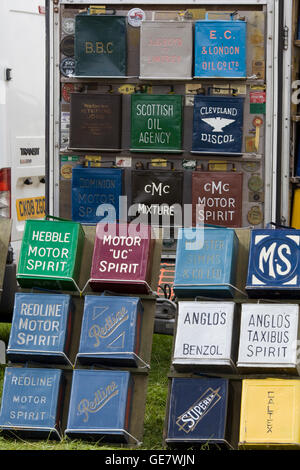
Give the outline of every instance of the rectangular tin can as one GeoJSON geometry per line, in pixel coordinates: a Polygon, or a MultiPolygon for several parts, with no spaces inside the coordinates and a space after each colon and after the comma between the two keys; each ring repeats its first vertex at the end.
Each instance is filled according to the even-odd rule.
{"type": "Polygon", "coordinates": [[[241,413],[240,422],[239,448],[244,449],[268,449],[272,450],[287,449],[300,449],[300,409],[299,405],[300,385],[300,381],[296,379],[284,379],[268,378],[266,379],[246,379],[242,381],[241,413]]]}
{"type": "Polygon", "coordinates": [[[230,448],[231,444],[228,440],[228,398],[229,384],[227,379],[219,378],[181,378],[172,378],[168,416],[168,422],[166,442],[170,446],[178,444],[195,444],[208,443],[213,446],[217,444],[226,447],[230,448]]]}
{"type": "Polygon", "coordinates": [[[197,227],[193,228],[183,228],[178,230],[179,237],[177,245],[175,271],[175,275],[173,287],[176,296],[180,298],[192,299],[197,297],[222,298],[230,298],[234,297],[235,291],[234,287],[235,281],[236,263],[238,248],[238,239],[233,229],[217,228],[204,228],[197,227]]]}
{"type": "Polygon", "coordinates": [[[62,370],[35,368],[29,368],[7,367],[5,371],[0,418],[0,429],[5,432],[31,438],[41,438],[46,439],[50,438],[61,439],[60,431],[61,411],[63,392],[63,379],[62,370]]]}
{"type": "Polygon", "coordinates": [[[139,356],[140,350],[140,341],[143,307],[140,298],[116,296],[100,296],[89,295],[85,296],[83,317],[81,331],[79,350],[75,361],[84,364],[100,364],[124,367],[137,367],[141,364],[139,356]]]}
{"type": "Polygon", "coordinates": [[[246,48],[247,34],[247,25],[245,21],[226,21],[220,20],[216,21],[210,20],[199,20],[195,22],[195,56],[194,73],[195,77],[204,78],[220,77],[229,78],[246,78],[247,52],[246,48]]]}
{"type": "Polygon", "coordinates": [[[26,362],[28,361],[40,363],[67,364],[72,365],[69,358],[69,350],[71,335],[72,319],[73,309],[70,295],[63,294],[35,293],[16,293],[15,298],[13,315],[10,336],[8,346],[6,353],[9,360],[13,362],[26,362]]]}
{"type": "Polygon", "coordinates": [[[73,370],[71,393],[67,426],[65,433],[68,437],[75,438],[101,439],[101,442],[122,442],[127,443],[130,439],[130,421],[131,407],[133,392],[133,385],[130,373],[126,371],[96,370],[82,370],[73,370]]]}
{"type": "Polygon", "coordinates": [[[22,241],[17,273],[17,279],[21,287],[25,288],[38,287],[42,287],[47,289],[78,290],[78,284],[83,246],[85,236],[82,228],[80,224],[72,221],[52,220],[27,220],[22,241]]]}
{"type": "Polygon", "coordinates": [[[122,94],[80,93],[71,93],[70,110],[70,141],[69,148],[76,150],[96,150],[119,151],[121,147],[121,129],[122,107],[122,94]]]}
{"type": "Polygon", "coordinates": [[[131,151],[151,152],[182,153],[182,95],[174,95],[131,94],[131,151]]]}
{"type": "Polygon", "coordinates": [[[242,226],[243,178],[243,173],[233,172],[205,172],[197,171],[192,173],[192,191],[193,219],[194,225],[205,224],[218,225],[227,227],[238,228],[242,226]]]}
{"type": "Polygon", "coordinates": [[[248,269],[246,288],[248,296],[254,298],[288,298],[298,298],[300,291],[300,231],[292,229],[256,229],[251,232],[248,269]]]}
{"type": "Polygon", "coordinates": [[[172,363],[177,371],[197,370],[226,370],[231,372],[235,370],[235,352],[234,347],[236,344],[234,333],[235,318],[235,304],[232,302],[201,302],[179,301],[178,306],[177,327],[175,339],[175,343],[172,363]]]}
{"type": "Polygon", "coordinates": [[[184,176],[183,171],[173,170],[152,170],[132,170],[132,199],[131,203],[136,205],[136,211],[139,217],[145,217],[145,223],[157,226],[168,226],[174,227],[180,221],[180,227],[182,224],[183,197],[183,180],[184,176]]]}
{"type": "Polygon", "coordinates": [[[156,20],[158,21],[144,21],[141,23],[140,42],[140,78],[145,79],[154,78],[180,80],[181,79],[192,79],[193,49],[193,23],[187,21],[173,22],[156,20]]]}
{"type": "Polygon", "coordinates": [[[299,375],[299,368],[297,356],[297,346],[299,330],[299,305],[293,304],[267,304],[261,303],[259,304],[243,304],[241,312],[241,321],[238,360],[237,365],[240,370],[248,370],[254,372],[264,372],[269,371],[275,373],[280,373],[299,375]]]}
{"type": "Polygon", "coordinates": [[[151,292],[151,272],[154,241],[152,234],[151,227],[146,225],[118,223],[114,224],[108,223],[109,224],[98,223],[96,227],[96,233],[89,284],[94,291],[101,291],[110,290],[114,292],[127,293],[142,293],[147,294],[151,292]]]}
{"type": "Polygon", "coordinates": [[[198,153],[232,155],[240,155],[242,151],[243,140],[244,102],[244,98],[240,97],[229,97],[209,96],[195,95],[194,99],[193,120],[192,152],[198,153]]]}
{"type": "Polygon", "coordinates": [[[98,76],[117,77],[126,75],[127,63],[127,35],[126,18],[121,16],[105,15],[92,15],[80,14],[75,17],[75,75],[84,77],[87,76],[98,76]]]}
{"type": "Polygon", "coordinates": [[[77,167],[72,169],[72,220],[84,224],[96,224],[102,220],[108,209],[113,221],[119,219],[119,199],[123,192],[123,169],[95,168],[87,168],[77,167]]]}

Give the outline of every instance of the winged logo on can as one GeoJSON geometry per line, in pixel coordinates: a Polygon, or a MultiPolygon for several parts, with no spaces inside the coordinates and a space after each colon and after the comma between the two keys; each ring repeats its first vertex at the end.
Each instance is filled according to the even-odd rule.
{"type": "Polygon", "coordinates": [[[213,132],[223,132],[223,128],[224,128],[236,121],[235,120],[222,118],[221,117],[218,117],[214,118],[205,118],[201,120],[203,121],[213,128],[213,132]]]}

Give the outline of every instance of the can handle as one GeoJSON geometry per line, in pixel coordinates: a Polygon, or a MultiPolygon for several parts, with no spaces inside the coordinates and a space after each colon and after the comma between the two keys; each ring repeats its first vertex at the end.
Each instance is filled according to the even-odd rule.
{"type": "Polygon", "coordinates": [[[155,10],[154,12],[153,10],[151,17],[151,21],[155,22],[156,21],[174,21],[179,22],[185,20],[185,12],[179,10],[177,11],[168,11],[170,10],[163,11],[159,11],[155,10]],[[159,15],[165,15],[165,18],[163,19],[159,18],[159,15]],[[166,17],[168,13],[170,14],[170,18],[166,18],[166,17]]]}
{"type": "MultiPolygon", "coordinates": [[[[213,11],[213,12],[206,12],[205,15],[205,19],[207,22],[209,14],[210,13],[211,13],[215,15],[225,16],[229,15],[230,17],[230,21],[235,21],[234,18],[238,13],[237,9],[236,11],[232,12],[233,13],[217,12],[213,11]]],[[[217,21],[219,21],[218,19],[217,21]]]]}
{"type": "MultiPolygon", "coordinates": [[[[174,170],[174,163],[170,161],[166,160],[165,160],[161,159],[163,160],[158,160],[154,162],[147,162],[146,166],[148,170],[151,164],[152,166],[155,162],[155,164],[160,163],[164,163],[168,165],[170,165],[170,169],[174,170]]],[[[160,168],[162,167],[157,167],[160,168]]]]}
{"type": "Polygon", "coordinates": [[[221,87],[220,85],[220,87],[213,85],[215,86],[209,86],[208,89],[208,94],[210,97],[213,93],[213,91],[216,91],[221,92],[222,90],[224,91],[223,95],[227,95],[229,94],[234,97],[235,96],[237,96],[238,92],[238,88],[231,87],[231,85],[230,84],[229,88],[221,87]],[[226,92],[228,93],[225,93],[226,92]]]}
{"type": "Polygon", "coordinates": [[[284,226],[284,225],[273,222],[271,222],[266,226],[270,225],[268,226],[274,226],[275,229],[280,228],[280,229],[284,229],[295,230],[295,228],[291,226],[284,226]]]}
{"type": "Polygon", "coordinates": [[[235,163],[231,162],[223,161],[218,161],[214,162],[208,162],[208,171],[217,172],[217,171],[234,172],[236,171],[235,163]],[[219,165],[217,164],[222,165],[226,165],[226,166],[230,165],[231,167],[230,169],[222,170],[217,170],[213,168],[212,169],[213,165],[219,165]]]}
{"type": "Polygon", "coordinates": [[[54,216],[49,214],[45,214],[45,219],[43,220],[47,220],[52,219],[58,221],[62,221],[69,222],[72,220],[68,219],[62,218],[54,216]]]}
{"type": "Polygon", "coordinates": [[[198,162],[197,161],[195,169],[192,171],[198,172],[205,171],[204,165],[201,161],[200,163],[198,162]]]}
{"type": "Polygon", "coordinates": [[[81,165],[85,168],[96,168],[95,166],[91,166],[92,163],[99,163],[100,165],[100,167],[102,167],[106,164],[110,164],[112,165],[108,168],[112,168],[116,167],[116,163],[113,161],[104,161],[94,162],[90,160],[84,160],[83,165],[81,165]]]}
{"type": "Polygon", "coordinates": [[[117,14],[115,9],[106,10],[106,7],[100,6],[93,6],[88,8],[88,12],[89,16],[109,16],[117,14]]]}

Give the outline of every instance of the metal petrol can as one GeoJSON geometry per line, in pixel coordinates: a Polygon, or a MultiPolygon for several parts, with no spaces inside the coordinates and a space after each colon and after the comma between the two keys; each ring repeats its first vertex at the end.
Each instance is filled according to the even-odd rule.
{"type": "Polygon", "coordinates": [[[175,339],[175,344],[172,363],[177,371],[191,370],[225,370],[232,371],[235,369],[234,344],[235,304],[232,302],[201,302],[179,301],[178,306],[177,328],[175,339]]]}
{"type": "Polygon", "coordinates": [[[99,291],[110,290],[115,292],[128,293],[144,293],[146,294],[151,292],[151,271],[154,240],[152,237],[151,227],[140,224],[124,224],[126,223],[114,224],[98,223],[96,227],[96,233],[89,284],[94,291],[99,291]]]}
{"type": "Polygon", "coordinates": [[[89,76],[94,77],[100,76],[113,77],[125,76],[127,68],[127,35],[126,18],[121,16],[105,15],[92,15],[80,14],[75,17],[75,75],[85,77],[89,76]]]}
{"type": "Polygon", "coordinates": [[[192,152],[210,154],[234,155],[235,154],[240,155],[242,151],[243,139],[243,130],[244,98],[238,97],[225,97],[213,96],[195,95],[194,99],[193,120],[192,152]]]}
{"type": "Polygon", "coordinates": [[[145,223],[157,226],[167,226],[182,225],[183,193],[183,183],[184,175],[183,171],[177,170],[166,170],[162,169],[150,170],[151,169],[144,170],[132,170],[132,204],[134,204],[136,209],[136,213],[145,218],[145,223]]]}
{"type": "Polygon", "coordinates": [[[60,428],[63,383],[62,370],[36,368],[38,369],[31,368],[7,367],[5,371],[0,418],[0,429],[5,432],[9,432],[26,437],[38,438],[42,438],[46,439],[50,438],[61,439],[60,428]]]}
{"type": "Polygon", "coordinates": [[[89,168],[75,167],[72,171],[72,220],[85,224],[96,224],[105,216],[107,221],[107,211],[110,215],[112,221],[119,220],[119,199],[123,192],[123,169],[97,168],[89,168]]]}
{"type": "Polygon", "coordinates": [[[166,441],[169,446],[182,443],[189,444],[206,443],[212,445],[218,444],[230,447],[230,442],[228,442],[228,428],[227,424],[228,410],[228,396],[229,384],[227,379],[219,378],[181,378],[172,378],[170,397],[166,441]]]}
{"type": "Polygon", "coordinates": [[[241,413],[240,422],[240,426],[239,447],[243,449],[285,449],[299,449],[300,445],[300,409],[299,405],[300,387],[300,381],[296,379],[282,379],[268,378],[266,379],[246,379],[242,381],[241,413]]]}
{"type": "Polygon", "coordinates": [[[85,296],[83,317],[79,349],[76,360],[82,364],[100,364],[118,366],[138,367],[140,363],[139,359],[140,339],[143,308],[142,304],[139,298],[129,297],[100,295],[101,296],[88,295],[85,296]]]}
{"type": "Polygon", "coordinates": [[[53,289],[72,290],[78,290],[78,283],[83,246],[85,237],[83,230],[80,224],[72,221],[52,220],[27,220],[22,241],[17,273],[17,279],[21,287],[25,288],[38,287],[53,289]]]}
{"type": "Polygon", "coordinates": [[[13,362],[25,362],[29,361],[39,363],[58,364],[70,364],[69,351],[72,321],[72,307],[71,296],[65,294],[37,293],[15,293],[14,309],[10,335],[8,346],[6,354],[8,359],[13,362]]]}
{"type": "Polygon", "coordinates": [[[119,151],[121,147],[121,129],[122,107],[122,94],[86,93],[71,93],[70,106],[70,139],[69,148],[76,150],[96,150],[119,151]]]}
{"type": "Polygon", "coordinates": [[[133,385],[129,371],[122,371],[82,369],[73,371],[71,392],[66,435],[73,438],[83,438],[87,436],[91,439],[93,438],[102,442],[127,442],[130,438],[130,421],[131,403],[133,391],[133,385]]]}
{"type": "Polygon", "coordinates": [[[236,265],[238,249],[238,239],[233,229],[219,228],[208,228],[197,227],[193,228],[179,228],[177,246],[174,283],[173,288],[177,297],[189,299],[199,297],[220,298],[230,298],[234,297],[235,289],[234,285],[235,281],[236,265]]]}
{"type": "Polygon", "coordinates": [[[256,298],[287,298],[298,298],[300,290],[300,265],[299,261],[300,249],[300,231],[287,229],[259,229],[251,231],[248,270],[246,289],[249,297],[256,298]]]}
{"type": "Polygon", "coordinates": [[[253,372],[262,372],[266,371],[279,372],[299,375],[298,352],[299,318],[299,305],[293,304],[270,304],[260,303],[258,304],[243,304],[241,312],[241,321],[238,360],[237,365],[240,370],[250,370],[253,372]]]}
{"type": "Polygon", "coordinates": [[[238,228],[242,226],[243,177],[243,173],[233,172],[207,172],[195,171],[192,175],[192,191],[193,219],[194,225],[198,225],[202,223],[207,224],[218,225],[227,227],[238,228]]]}
{"type": "Polygon", "coordinates": [[[209,20],[208,18],[204,20],[199,20],[195,22],[195,54],[194,73],[195,77],[211,78],[215,77],[234,78],[246,78],[247,50],[246,51],[247,37],[247,22],[238,20],[209,20]]]}
{"type": "Polygon", "coordinates": [[[182,96],[173,94],[165,95],[143,94],[131,94],[131,151],[142,152],[155,152],[178,153],[182,153],[182,96]]]}
{"type": "Polygon", "coordinates": [[[140,78],[145,79],[154,78],[179,80],[192,78],[193,46],[193,23],[188,21],[149,21],[144,20],[141,24],[140,33],[140,78]]]}

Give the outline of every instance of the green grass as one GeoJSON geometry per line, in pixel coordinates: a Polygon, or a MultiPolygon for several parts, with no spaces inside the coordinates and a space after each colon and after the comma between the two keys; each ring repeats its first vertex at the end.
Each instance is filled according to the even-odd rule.
{"type": "MultiPolygon", "coordinates": [[[[168,380],[167,376],[170,368],[172,341],[172,336],[159,335],[155,334],[153,337],[153,342],[151,362],[151,368],[149,373],[146,406],[144,418],[144,433],[142,445],[138,448],[143,449],[153,450],[163,449],[162,445],[165,416],[165,412],[167,397],[168,380]]],[[[50,440],[26,440],[18,438],[12,438],[2,437],[0,433],[0,450],[24,450],[28,451],[39,450],[49,451],[54,450],[76,450],[81,451],[86,450],[115,449],[119,447],[101,446],[101,443],[91,443],[79,440],[62,439],[62,441],[58,442],[50,440]]],[[[2,340],[7,344],[11,325],[0,323],[0,340],[2,340]]],[[[2,393],[3,381],[5,366],[0,366],[0,396],[2,393]]]]}
{"type": "Polygon", "coordinates": [[[158,335],[154,334],[151,363],[151,367],[149,375],[147,398],[145,414],[143,448],[148,449],[161,449],[162,447],[163,429],[165,417],[165,411],[167,398],[168,380],[167,376],[170,368],[172,341],[172,337],[163,335],[158,335]]]}

